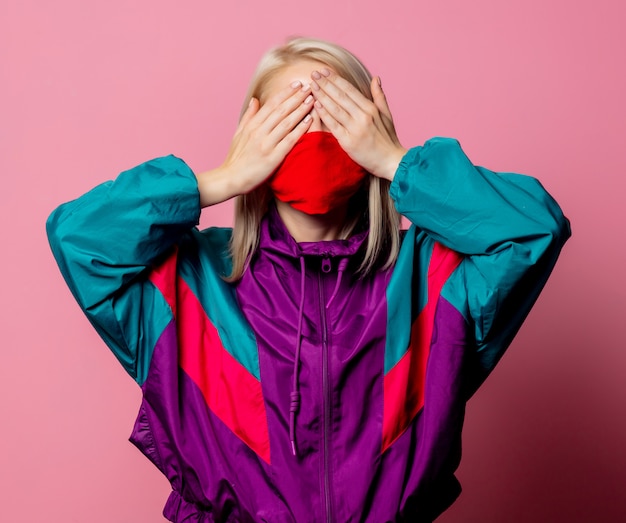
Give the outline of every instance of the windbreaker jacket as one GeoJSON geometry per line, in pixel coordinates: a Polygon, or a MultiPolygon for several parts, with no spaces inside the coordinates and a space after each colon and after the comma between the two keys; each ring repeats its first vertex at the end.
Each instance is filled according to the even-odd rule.
{"type": "Polygon", "coordinates": [[[453,474],[459,464],[465,403],[501,357],[539,294],[570,231],[558,206],[535,179],[517,174],[497,173],[472,165],[454,139],[435,138],[407,152],[390,187],[397,210],[413,224],[403,234],[399,258],[393,267],[364,278],[355,277],[368,232],[343,240],[296,244],[273,208],[262,221],[258,248],[237,285],[223,281],[231,267],[227,250],[230,228],[195,229],[201,212],[196,177],[183,161],[171,156],[144,163],[55,210],[48,220],[49,239],[63,276],[86,315],[126,369],[142,388],[143,400],[130,440],[169,478],[173,489],[163,513],[172,522],[370,523],[432,521],[452,503],[461,490],[453,474]]]}

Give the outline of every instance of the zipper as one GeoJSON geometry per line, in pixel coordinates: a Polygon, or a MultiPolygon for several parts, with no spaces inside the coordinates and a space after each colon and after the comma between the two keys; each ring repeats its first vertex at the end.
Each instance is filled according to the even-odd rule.
{"type": "Polygon", "coordinates": [[[329,458],[329,429],[331,408],[330,407],[330,394],[328,360],[328,342],[327,321],[325,307],[325,299],[323,290],[322,273],[320,272],[318,276],[320,307],[320,316],[322,329],[323,387],[323,448],[324,456],[323,460],[324,484],[324,489],[323,496],[325,501],[326,515],[326,523],[333,523],[332,515],[331,492],[329,466],[330,459],[329,458]]]}

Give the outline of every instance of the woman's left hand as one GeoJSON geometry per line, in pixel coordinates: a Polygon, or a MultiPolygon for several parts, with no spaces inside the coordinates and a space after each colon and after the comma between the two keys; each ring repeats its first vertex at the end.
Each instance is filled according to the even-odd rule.
{"type": "Polygon", "coordinates": [[[312,72],[312,92],[316,100],[314,106],[321,120],[336,138],[341,146],[352,159],[373,175],[390,180],[392,180],[402,158],[407,151],[399,142],[387,102],[378,78],[373,78],[370,87],[374,102],[366,98],[348,81],[327,69],[312,72]]]}

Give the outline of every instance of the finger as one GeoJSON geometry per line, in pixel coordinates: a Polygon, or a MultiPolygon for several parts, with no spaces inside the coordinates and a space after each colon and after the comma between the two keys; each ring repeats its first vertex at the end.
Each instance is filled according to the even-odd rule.
{"type": "Polygon", "coordinates": [[[316,100],[314,106],[322,121],[337,138],[340,138],[339,134],[346,131],[353,126],[355,117],[356,116],[363,113],[359,106],[343,91],[333,84],[328,78],[330,71],[323,69],[325,73],[323,76],[319,71],[314,71],[311,75],[313,80],[312,85],[312,92],[316,100]]]}
{"type": "Polygon", "coordinates": [[[298,124],[278,142],[275,149],[277,154],[280,158],[282,160],[293,147],[296,143],[307,131],[311,125],[313,119],[310,113],[300,120],[298,124]]]}
{"type": "Polygon", "coordinates": [[[262,105],[258,113],[258,118],[259,126],[265,132],[269,134],[279,122],[294,111],[310,94],[310,84],[302,85],[300,81],[295,81],[286,88],[282,90],[272,97],[266,103],[262,105]]]}
{"type": "Polygon", "coordinates": [[[366,111],[371,107],[372,101],[365,96],[351,83],[347,80],[326,68],[323,68],[319,73],[321,72],[321,78],[314,78],[315,82],[330,96],[333,97],[340,93],[345,94],[352,104],[361,108],[361,110],[366,111]]]}
{"type": "Polygon", "coordinates": [[[259,109],[259,103],[258,98],[252,97],[249,102],[248,106],[245,111],[241,118],[238,126],[238,130],[246,126],[259,109]]]}
{"type": "Polygon", "coordinates": [[[373,100],[380,113],[388,119],[392,121],[393,119],[387,102],[386,97],[382,89],[382,82],[380,77],[375,77],[372,81],[370,85],[373,100]]]}
{"type": "MultiPolygon", "coordinates": [[[[359,113],[363,112],[363,108],[358,104],[354,100],[348,91],[334,82],[340,78],[335,75],[332,80],[327,76],[321,74],[317,71],[314,71],[311,76],[313,80],[312,89],[314,95],[338,121],[347,124],[348,119],[359,113]]],[[[344,87],[350,86],[349,82],[344,81],[344,87]]]]}
{"type": "Polygon", "coordinates": [[[321,104],[319,100],[314,101],[314,111],[319,117],[321,121],[341,144],[348,131],[344,125],[335,119],[333,115],[321,104]]]}
{"type": "MultiPolygon", "coordinates": [[[[314,97],[309,93],[306,98],[297,105],[287,114],[281,119],[277,121],[273,129],[268,132],[268,136],[273,144],[280,141],[298,125],[310,113],[313,108],[314,97]]],[[[267,127],[273,124],[269,117],[267,127]]]]}
{"type": "Polygon", "coordinates": [[[352,127],[354,118],[347,111],[328,96],[323,94],[319,95],[315,94],[316,99],[314,105],[315,108],[323,122],[334,134],[337,126],[340,126],[346,130],[352,127]]]}
{"type": "Polygon", "coordinates": [[[381,119],[383,125],[388,134],[395,140],[396,138],[396,133],[392,115],[387,102],[386,97],[382,89],[380,77],[376,77],[372,81],[370,86],[374,103],[379,112],[381,119]]]}
{"type": "Polygon", "coordinates": [[[380,131],[384,133],[390,132],[384,121],[386,117],[382,115],[375,103],[364,95],[354,86],[349,82],[327,69],[322,69],[322,76],[317,83],[321,87],[318,91],[313,84],[313,92],[316,97],[321,100],[330,114],[338,121],[347,128],[352,125],[360,126],[364,123],[368,125],[373,124],[380,131]],[[338,92],[343,92],[353,105],[344,104],[344,109],[354,121],[350,121],[346,118],[342,118],[342,114],[336,111],[336,109],[323,94],[318,94],[323,91],[329,93],[329,98],[333,98],[333,93],[338,92]]]}
{"type": "Polygon", "coordinates": [[[401,143],[398,137],[393,118],[386,96],[382,88],[382,82],[379,76],[377,77],[377,81],[372,90],[373,97],[375,98],[375,103],[380,112],[382,121],[390,137],[396,145],[402,147],[401,143]]]}

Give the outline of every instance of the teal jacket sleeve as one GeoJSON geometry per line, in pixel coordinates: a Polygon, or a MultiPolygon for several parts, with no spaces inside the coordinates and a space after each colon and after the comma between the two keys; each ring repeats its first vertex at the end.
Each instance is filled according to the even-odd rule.
{"type": "Polygon", "coordinates": [[[145,380],[150,359],[156,340],[171,318],[171,311],[158,291],[145,277],[147,271],[199,222],[200,211],[199,196],[196,179],[190,168],[180,159],[169,156],[150,161],[119,175],[116,180],[99,185],[81,197],[58,207],[49,217],[46,226],[52,252],[71,291],[93,325],[132,377],[141,384],[145,380]],[[149,318],[144,316],[145,309],[150,311],[149,318]]]}
{"type": "Polygon", "coordinates": [[[536,179],[514,173],[496,173],[472,164],[455,139],[435,138],[421,146],[411,149],[401,161],[390,189],[398,211],[420,230],[445,246],[464,255],[464,260],[446,284],[442,293],[464,316],[473,329],[479,370],[475,386],[490,372],[514,337],[538,296],[552,270],[563,245],[570,235],[570,225],[557,204],[536,179]]]}

